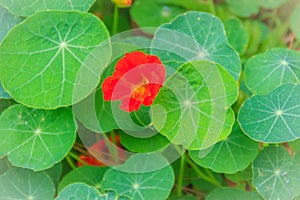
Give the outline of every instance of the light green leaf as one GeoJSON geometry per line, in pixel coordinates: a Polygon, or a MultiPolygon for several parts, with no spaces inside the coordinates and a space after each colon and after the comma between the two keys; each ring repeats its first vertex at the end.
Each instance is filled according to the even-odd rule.
{"type": "Polygon", "coordinates": [[[39,0],[35,1],[29,0],[1,0],[0,3],[3,7],[8,8],[9,11],[14,14],[14,15],[27,17],[39,11],[54,10],[73,10],[84,11],[88,11],[93,4],[94,4],[95,0],[84,0],[86,1],[78,0],[42,0],[44,1],[39,0]]]}
{"type": "Polygon", "coordinates": [[[292,199],[300,194],[299,185],[300,187],[300,175],[299,166],[296,162],[283,147],[270,146],[263,149],[253,163],[253,184],[256,189],[261,196],[265,199],[292,199]]]}
{"type": "Polygon", "coordinates": [[[84,183],[79,182],[68,185],[64,188],[55,199],[56,200],[108,200],[107,196],[105,195],[100,194],[98,190],[95,188],[87,185],[84,183]]]}
{"type": "Polygon", "coordinates": [[[254,140],[258,141],[271,143],[278,142],[286,142],[295,140],[300,138],[300,134],[299,130],[300,126],[300,85],[290,84],[286,84],[277,88],[267,95],[257,95],[250,98],[243,104],[239,112],[238,119],[242,129],[248,136],[254,140]]]}
{"type": "Polygon", "coordinates": [[[48,12],[39,12],[28,18],[18,25],[14,27],[0,45],[0,72],[2,84],[12,97],[17,101],[30,107],[53,109],[58,107],[67,106],[78,102],[84,98],[95,89],[100,79],[101,70],[107,65],[111,55],[109,42],[105,40],[109,38],[108,32],[104,25],[98,18],[91,14],[83,13],[72,11],[67,12],[63,11],[50,11],[48,12]]]}
{"type": "Polygon", "coordinates": [[[249,59],[246,64],[245,69],[244,79],[247,86],[253,93],[258,94],[266,94],[270,92],[275,88],[285,83],[298,83],[300,78],[300,52],[288,49],[279,48],[269,50],[265,53],[256,55],[249,59]]]}
{"type": "Polygon", "coordinates": [[[290,142],[289,145],[292,149],[294,152],[299,153],[300,153],[300,139],[297,139],[297,140],[290,142]]]}
{"type": "Polygon", "coordinates": [[[260,0],[259,3],[260,6],[267,9],[275,9],[281,6],[291,0],[260,0]]]}
{"type": "Polygon", "coordinates": [[[106,167],[87,166],[83,166],[73,170],[63,177],[61,181],[58,186],[58,191],[60,191],[65,187],[70,184],[77,182],[82,182],[90,186],[92,186],[96,188],[96,189],[100,189],[100,184],[102,180],[104,173],[107,169],[106,167]]]}
{"type": "Polygon", "coordinates": [[[183,145],[191,150],[198,150],[207,148],[216,143],[220,140],[226,138],[230,131],[235,120],[233,112],[230,107],[235,101],[237,97],[237,88],[236,83],[224,68],[217,64],[206,61],[195,61],[181,66],[178,71],[169,77],[160,91],[152,106],[152,119],[153,125],[161,134],[165,136],[174,143],[183,145]]]}
{"type": "Polygon", "coordinates": [[[249,34],[248,32],[244,27],[241,21],[237,18],[230,18],[224,22],[224,24],[229,43],[230,43],[240,55],[243,55],[248,45],[249,39],[249,34]]]}
{"type": "Polygon", "coordinates": [[[300,40],[300,29],[299,25],[300,17],[300,2],[296,7],[291,17],[291,22],[290,22],[291,24],[290,25],[291,29],[294,33],[297,39],[300,40]]]}
{"type": "Polygon", "coordinates": [[[252,15],[257,14],[259,11],[259,4],[260,0],[250,0],[252,1],[246,0],[226,0],[226,1],[230,8],[233,13],[241,17],[248,17],[252,15]]]}
{"type": "Polygon", "coordinates": [[[135,200],[162,200],[166,199],[169,195],[174,183],[174,174],[171,166],[168,165],[168,161],[164,158],[156,154],[136,154],[129,159],[125,164],[117,167],[112,168],[106,171],[102,184],[102,191],[111,190],[115,190],[120,196],[124,195],[129,197],[135,200]]]}
{"type": "MultiPolygon", "coordinates": [[[[6,35],[11,28],[17,24],[22,21],[22,18],[18,17],[15,16],[10,13],[4,8],[0,6],[0,28],[1,26],[0,33],[0,44],[2,40],[6,35]]],[[[0,3],[1,5],[1,0],[0,3]]]]}
{"type": "Polygon", "coordinates": [[[76,129],[71,110],[67,108],[55,110],[39,110],[28,108],[22,105],[14,105],[5,110],[0,117],[0,144],[1,148],[0,153],[0,157],[7,155],[11,163],[16,166],[33,169],[34,170],[41,170],[49,168],[63,159],[72,147],[75,141],[76,135],[76,129]]]}
{"type": "Polygon", "coordinates": [[[171,20],[176,16],[179,14],[183,13],[185,10],[182,8],[176,6],[170,5],[162,4],[160,0],[135,0],[133,5],[131,9],[130,10],[130,14],[133,19],[138,25],[140,27],[156,27],[171,20]]]}
{"type": "Polygon", "coordinates": [[[226,37],[224,27],[220,19],[208,13],[191,11],[177,17],[168,24],[165,24],[159,27],[156,32],[151,47],[152,53],[159,56],[164,64],[171,67],[176,70],[182,64],[188,61],[201,60],[207,60],[215,62],[221,65],[237,80],[240,74],[241,67],[240,66],[240,61],[237,53],[229,44],[226,37]]]}
{"type": "Polygon", "coordinates": [[[244,190],[240,190],[235,188],[230,188],[222,187],[224,188],[219,188],[210,193],[205,199],[206,200],[221,200],[219,199],[226,200],[241,200],[239,199],[248,200],[261,200],[261,199],[257,193],[253,192],[248,192],[244,190]]]}
{"type": "Polygon", "coordinates": [[[17,200],[28,200],[32,199],[47,200],[53,200],[55,192],[55,187],[53,182],[49,176],[44,172],[34,172],[30,170],[26,169],[18,168],[11,168],[5,173],[0,176],[0,200],[6,200],[10,199],[17,200]]]}
{"type": "Polygon", "coordinates": [[[207,154],[201,156],[201,151],[191,151],[189,152],[192,159],[199,165],[203,167],[212,169],[214,171],[219,173],[223,173],[232,174],[245,169],[255,158],[257,154],[258,150],[258,143],[253,141],[249,138],[240,130],[239,126],[236,122],[234,126],[232,132],[227,139],[216,144],[211,148],[207,154]]]}

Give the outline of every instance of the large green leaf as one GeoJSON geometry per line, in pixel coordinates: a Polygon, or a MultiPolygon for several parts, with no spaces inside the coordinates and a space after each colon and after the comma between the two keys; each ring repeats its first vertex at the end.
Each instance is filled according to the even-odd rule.
{"type": "Polygon", "coordinates": [[[155,36],[152,42],[151,49],[153,53],[159,56],[165,65],[170,66],[176,70],[181,64],[188,61],[201,60],[209,60],[220,64],[237,80],[240,74],[240,61],[237,53],[229,44],[226,37],[224,27],[220,19],[208,13],[191,11],[177,17],[168,24],[164,24],[157,29],[155,36]]]}
{"type": "Polygon", "coordinates": [[[0,157],[7,155],[10,161],[14,166],[18,166],[28,168],[35,170],[41,170],[49,168],[63,159],[72,147],[76,137],[76,129],[71,109],[65,108],[51,111],[39,110],[28,108],[22,105],[14,105],[5,110],[0,117],[0,157]]]}
{"type": "Polygon", "coordinates": [[[191,157],[197,164],[206,168],[209,168],[216,172],[220,173],[224,173],[231,174],[244,169],[254,160],[257,154],[258,150],[258,143],[253,141],[249,138],[240,130],[239,126],[236,122],[233,128],[233,131],[227,139],[216,144],[211,148],[207,154],[201,156],[201,151],[189,151],[191,157]]]}
{"type": "Polygon", "coordinates": [[[300,174],[299,167],[300,167],[284,148],[271,146],[263,149],[253,163],[253,184],[256,188],[258,192],[265,199],[292,199],[300,194],[300,174]]]}
{"type": "Polygon", "coordinates": [[[130,11],[131,16],[136,23],[137,23],[139,27],[156,27],[171,20],[176,16],[179,14],[183,13],[185,10],[182,8],[176,6],[170,5],[168,5],[161,3],[161,0],[135,0],[133,5],[130,11]]]}
{"type": "Polygon", "coordinates": [[[241,126],[241,127],[248,136],[257,141],[273,143],[276,142],[286,142],[294,140],[300,138],[300,131],[299,133],[300,125],[300,85],[290,84],[286,84],[277,88],[267,95],[257,95],[250,98],[243,104],[239,112],[238,120],[241,126]]]}
{"type": "Polygon", "coordinates": [[[231,11],[235,14],[241,17],[248,17],[252,15],[257,14],[259,11],[259,1],[261,0],[250,0],[252,1],[246,0],[226,0],[226,1],[228,4],[231,11]]]}
{"type": "Polygon", "coordinates": [[[104,25],[98,18],[91,14],[74,11],[49,11],[45,12],[39,12],[28,18],[22,23],[14,27],[0,45],[0,70],[1,80],[4,87],[15,100],[30,107],[52,109],[63,106],[67,106],[76,103],[84,98],[95,89],[99,81],[101,71],[107,64],[110,58],[110,47],[109,42],[105,41],[109,38],[108,32],[104,25]]]}
{"type": "Polygon", "coordinates": [[[214,144],[220,140],[226,138],[230,132],[235,119],[232,109],[230,107],[235,101],[237,97],[237,87],[233,78],[228,74],[224,68],[217,64],[206,61],[195,61],[181,66],[178,71],[169,77],[153,103],[151,112],[153,125],[161,134],[165,136],[171,141],[176,144],[181,144],[185,147],[191,150],[198,150],[207,148],[214,144]]]}
{"type": "Polygon", "coordinates": [[[124,195],[129,197],[135,200],[162,200],[166,199],[169,195],[174,183],[174,174],[171,166],[168,165],[168,161],[164,158],[156,154],[136,154],[129,159],[125,164],[117,167],[112,168],[106,171],[102,184],[102,191],[111,190],[115,190],[120,196],[124,195]]]}
{"type": "Polygon", "coordinates": [[[88,11],[95,1],[96,0],[84,0],[86,1],[78,0],[42,0],[44,1],[39,0],[35,1],[29,0],[0,0],[0,5],[7,8],[11,12],[15,15],[19,16],[23,16],[26,17],[31,15],[38,11],[53,10],[71,10],[88,11]]]}
{"type": "Polygon", "coordinates": [[[295,35],[298,40],[300,40],[300,29],[299,25],[300,17],[300,2],[296,7],[291,17],[291,23],[290,21],[291,25],[290,23],[291,28],[295,35]]]}
{"type": "MultiPolygon", "coordinates": [[[[0,28],[1,26],[0,33],[0,44],[2,40],[6,35],[11,28],[15,25],[22,21],[22,18],[18,17],[17,17],[13,15],[4,8],[0,6],[0,28]]],[[[1,0],[0,2],[1,4],[1,0]]]]}
{"type": "Polygon", "coordinates": [[[34,172],[30,170],[26,169],[18,168],[12,168],[0,176],[0,199],[3,200],[13,199],[14,200],[31,200],[35,199],[44,200],[53,200],[55,192],[55,187],[53,182],[49,176],[44,172],[34,172]]]}
{"type": "Polygon", "coordinates": [[[245,72],[244,76],[246,85],[253,93],[258,94],[266,94],[270,92],[275,88],[285,83],[295,83],[299,82],[300,76],[300,52],[292,50],[280,48],[276,48],[268,51],[265,53],[256,55],[247,61],[245,68],[245,72]]]}
{"type": "Polygon", "coordinates": [[[241,200],[239,199],[248,200],[262,200],[256,192],[248,192],[244,190],[240,190],[235,188],[229,188],[223,187],[225,188],[219,188],[210,193],[205,199],[206,200],[221,200],[219,199],[226,200],[241,200]]]}
{"type": "Polygon", "coordinates": [[[107,169],[106,167],[86,166],[82,166],[73,170],[63,177],[61,181],[58,186],[58,191],[60,191],[65,187],[70,184],[78,182],[82,182],[90,186],[92,186],[98,189],[100,189],[100,184],[103,177],[104,173],[107,169]]]}

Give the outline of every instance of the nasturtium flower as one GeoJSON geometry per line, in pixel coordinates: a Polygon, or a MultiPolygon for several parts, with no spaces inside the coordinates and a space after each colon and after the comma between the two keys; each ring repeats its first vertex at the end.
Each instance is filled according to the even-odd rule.
{"type": "Polygon", "coordinates": [[[132,0],[112,0],[112,2],[116,4],[117,7],[123,8],[130,7],[132,3],[132,0]]]}
{"type": "Polygon", "coordinates": [[[138,111],[142,104],[146,106],[150,106],[157,95],[166,77],[166,70],[164,66],[158,57],[154,55],[149,55],[144,53],[140,51],[135,51],[137,52],[127,53],[117,62],[114,73],[110,76],[105,79],[102,85],[102,88],[105,100],[120,100],[121,102],[120,108],[127,112],[138,111]]]}

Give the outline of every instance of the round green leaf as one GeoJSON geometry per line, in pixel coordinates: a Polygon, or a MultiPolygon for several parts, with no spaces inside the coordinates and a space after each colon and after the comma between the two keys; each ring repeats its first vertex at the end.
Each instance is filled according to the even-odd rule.
{"type": "Polygon", "coordinates": [[[260,6],[267,9],[273,9],[277,8],[281,6],[291,0],[260,0],[259,3],[260,6]]]}
{"type": "Polygon", "coordinates": [[[300,40],[300,29],[299,25],[300,17],[300,4],[298,4],[295,9],[291,17],[291,22],[290,22],[291,24],[290,25],[291,29],[294,33],[297,39],[300,40]]]}
{"type": "MultiPolygon", "coordinates": [[[[17,17],[13,15],[4,8],[0,6],[0,28],[1,26],[0,33],[0,44],[2,40],[6,35],[11,28],[23,20],[21,19],[23,18],[17,17]]],[[[1,1],[0,3],[1,5],[1,1]]]]}
{"type": "Polygon", "coordinates": [[[230,188],[222,187],[224,188],[219,188],[210,193],[205,199],[206,200],[221,200],[219,199],[226,200],[241,200],[239,199],[248,200],[261,200],[261,199],[257,193],[253,192],[248,192],[244,190],[240,190],[235,188],[230,188]]]}
{"type": "Polygon", "coordinates": [[[74,183],[67,186],[62,190],[56,198],[55,200],[108,200],[107,196],[105,195],[100,194],[96,188],[86,185],[85,183],[77,182],[78,183],[74,183]]]}
{"type": "Polygon", "coordinates": [[[166,159],[156,154],[137,154],[128,159],[124,165],[112,168],[106,171],[103,179],[102,186],[102,191],[111,190],[115,190],[120,196],[124,195],[129,197],[135,200],[162,200],[166,199],[169,195],[174,183],[174,173],[171,167],[166,159]]]}
{"type": "Polygon", "coordinates": [[[76,135],[76,129],[71,110],[67,108],[50,111],[43,110],[39,110],[28,108],[22,105],[14,105],[5,110],[0,117],[0,144],[1,148],[0,153],[0,157],[7,155],[10,161],[14,166],[18,166],[35,170],[41,170],[49,168],[63,159],[72,147],[75,141],[76,135]]]}
{"type": "Polygon", "coordinates": [[[244,27],[241,21],[237,18],[230,18],[224,22],[224,24],[229,43],[234,47],[237,52],[241,55],[245,52],[248,45],[249,39],[249,34],[247,30],[244,27]]]}
{"type": "Polygon", "coordinates": [[[252,15],[257,14],[259,11],[259,4],[260,0],[250,0],[252,1],[246,0],[226,0],[226,1],[230,8],[233,13],[241,17],[248,17],[252,15]]]}
{"type": "Polygon", "coordinates": [[[176,70],[184,62],[197,60],[209,60],[220,64],[237,80],[240,74],[241,67],[240,66],[240,61],[237,53],[229,44],[226,37],[224,27],[220,19],[208,13],[191,11],[177,17],[168,24],[164,24],[158,28],[153,39],[151,49],[154,54],[159,56],[164,64],[172,67],[176,70]]]}
{"type": "Polygon", "coordinates": [[[67,12],[63,11],[49,11],[47,12],[39,12],[28,18],[22,23],[14,27],[0,45],[0,73],[3,86],[14,99],[19,102],[30,107],[53,109],[58,107],[67,106],[78,102],[83,99],[96,88],[100,78],[100,74],[102,70],[107,64],[110,58],[110,46],[106,40],[110,37],[104,25],[98,18],[91,14],[72,11],[67,12]]]}
{"type": "Polygon", "coordinates": [[[73,170],[66,175],[65,175],[61,181],[58,186],[58,191],[60,191],[66,186],[76,182],[82,182],[90,186],[92,186],[98,189],[100,188],[100,184],[103,177],[104,173],[107,169],[106,167],[86,166],[82,166],[73,170]]]}
{"type": "Polygon", "coordinates": [[[47,0],[39,1],[41,0],[36,1],[28,0],[1,0],[0,3],[1,6],[8,8],[9,11],[15,15],[19,16],[23,16],[26,17],[31,15],[38,11],[55,10],[73,10],[84,11],[88,11],[93,4],[94,4],[95,0],[84,0],[86,1],[78,0],[47,0]]]}
{"type": "Polygon", "coordinates": [[[133,5],[131,9],[130,10],[130,14],[133,19],[138,25],[140,27],[156,27],[171,20],[176,16],[179,14],[183,13],[185,10],[182,8],[175,6],[162,4],[160,0],[135,0],[133,5]]]}
{"type": "Polygon", "coordinates": [[[161,134],[165,136],[171,141],[176,144],[181,144],[185,147],[191,150],[198,150],[207,148],[213,145],[222,139],[226,138],[230,131],[235,120],[233,112],[230,107],[235,101],[237,97],[237,88],[236,83],[224,68],[217,64],[206,61],[195,61],[182,65],[177,72],[170,76],[166,81],[163,88],[161,89],[152,106],[152,121],[153,125],[161,134]]]}
{"type": "Polygon", "coordinates": [[[53,182],[48,175],[44,172],[34,172],[30,170],[26,169],[18,168],[11,168],[5,173],[0,176],[0,199],[5,200],[9,199],[18,200],[28,200],[32,199],[49,200],[53,200],[55,192],[55,187],[53,182]]]}
{"type": "Polygon", "coordinates": [[[283,147],[269,146],[271,147],[264,148],[253,163],[253,184],[256,189],[261,196],[265,199],[292,199],[300,194],[299,185],[300,187],[300,175],[299,166],[296,162],[283,147]]]}
{"type": "Polygon", "coordinates": [[[300,52],[295,51],[289,49],[278,48],[267,51],[266,53],[256,55],[251,58],[247,62],[245,66],[245,72],[244,76],[245,82],[247,86],[253,93],[258,94],[266,94],[270,92],[275,88],[285,83],[295,83],[299,82],[300,76],[300,52]]]}
{"type": "Polygon", "coordinates": [[[232,132],[228,138],[214,145],[209,151],[206,155],[201,155],[201,151],[191,151],[189,152],[192,159],[199,165],[203,167],[212,169],[214,171],[219,173],[223,173],[232,174],[238,171],[244,170],[255,158],[257,154],[258,150],[258,143],[253,141],[249,138],[240,130],[239,126],[236,122],[234,126],[232,132]]]}
{"type": "Polygon", "coordinates": [[[286,84],[277,88],[267,95],[257,95],[250,98],[243,104],[239,112],[238,120],[241,126],[242,130],[250,137],[254,140],[258,141],[271,143],[278,142],[286,142],[294,140],[300,138],[300,131],[299,133],[300,125],[300,85],[290,84],[286,84]]]}

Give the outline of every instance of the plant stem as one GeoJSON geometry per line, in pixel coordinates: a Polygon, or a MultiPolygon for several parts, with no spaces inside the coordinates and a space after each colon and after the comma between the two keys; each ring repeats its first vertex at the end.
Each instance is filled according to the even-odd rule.
{"type": "Polygon", "coordinates": [[[114,4],[114,9],[113,24],[112,31],[112,35],[115,35],[118,31],[119,16],[119,8],[115,5],[114,4]]]}
{"type": "Polygon", "coordinates": [[[185,159],[186,161],[193,169],[199,176],[200,177],[210,183],[218,187],[222,187],[222,186],[214,177],[208,176],[202,172],[194,162],[193,162],[187,155],[185,159]]]}
{"type": "Polygon", "coordinates": [[[75,169],[76,167],[71,158],[68,154],[66,157],[66,159],[68,163],[72,169],[75,169]]]}
{"type": "Polygon", "coordinates": [[[81,159],[74,153],[70,151],[68,154],[68,156],[69,156],[79,162],[83,164],[84,165],[88,165],[86,162],[81,159]]]}
{"type": "Polygon", "coordinates": [[[181,197],[182,195],[183,178],[184,174],[185,162],[185,155],[184,153],[181,157],[180,164],[180,168],[178,180],[177,195],[177,196],[181,197]]]}
{"type": "Polygon", "coordinates": [[[214,2],[213,0],[208,0],[209,6],[210,8],[210,12],[214,15],[216,15],[216,11],[215,7],[214,2]]]}

